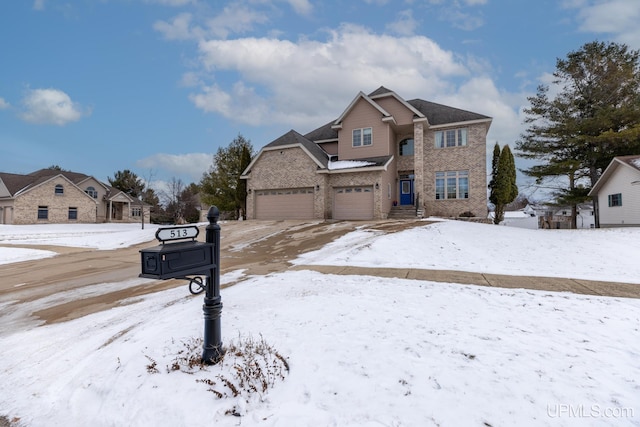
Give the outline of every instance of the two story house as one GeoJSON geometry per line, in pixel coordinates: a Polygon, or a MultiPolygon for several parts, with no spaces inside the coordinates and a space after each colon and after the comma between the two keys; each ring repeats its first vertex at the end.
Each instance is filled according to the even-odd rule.
{"type": "Polygon", "coordinates": [[[492,121],[491,117],[419,99],[406,100],[387,88],[381,87],[367,95],[360,92],[336,119],[304,135],[292,130],[263,147],[241,175],[247,182],[247,218],[252,219],[331,219],[354,220],[386,219],[393,210],[405,206],[412,206],[416,215],[451,217],[466,216],[487,217],[486,136],[492,121]]]}

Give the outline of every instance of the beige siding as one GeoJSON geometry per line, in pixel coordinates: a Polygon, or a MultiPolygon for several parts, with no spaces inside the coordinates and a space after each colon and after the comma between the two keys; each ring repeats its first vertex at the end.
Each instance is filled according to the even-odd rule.
{"type": "Polygon", "coordinates": [[[601,227],[614,226],[640,225],[640,185],[631,183],[640,180],[640,173],[628,167],[619,164],[616,169],[605,184],[598,190],[599,218],[601,227]],[[622,194],[622,206],[609,207],[608,202],[608,195],[618,193],[622,194]]]}
{"type": "Polygon", "coordinates": [[[394,117],[396,125],[400,126],[403,125],[412,125],[414,113],[394,97],[386,97],[384,98],[378,98],[374,100],[374,101],[394,117]]]}
{"type": "Polygon", "coordinates": [[[280,220],[287,219],[314,219],[314,188],[300,188],[298,189],[262,190],[256,192],[256,219],[265,220],[271,220],[276,219],[280,220]]]}
{"type": "Polygon", "coordinates": [[[339,131],[339,156],[340,160],[349,160],[385,156],[390,155],[389,126],[382,122],[382,114],[375,108],[365,100],[360,99],[349,113],[343,120],[342,127],[339,131]],[[372,127],[372,145],[368,146],[352,147],[352,131],[355,129],[372,127]]]}

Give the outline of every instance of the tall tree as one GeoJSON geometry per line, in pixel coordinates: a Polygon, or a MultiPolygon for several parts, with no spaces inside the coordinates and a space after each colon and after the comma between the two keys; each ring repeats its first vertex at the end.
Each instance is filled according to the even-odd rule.
{"type": "Polygon", "coordinates": [[[236,218],[246,211],[246,182],[239,178],[251,161],[253,154],[253,148],[250,141],[239,134],[226,148],[220,147],[214,156],[212,165],[209,172],[204,174],[200,183],[202,201],[211,205],[215,205],[222,211],[233,211],[236,218]]]}
{"type": "Polygon", "coordinates": [[[555,187],[557,201],[571,203],[574,225],[577,204],[586,200],[589,191],[614,156],[640,153],[640,74],[639,51],[630,50],[625,44],[596,42],[584,44],[579,50],[569,53],[566,59],[557,59],[553,83],[555,96],[550,96],[550,86],[539,85],[536,96],[528,98],[531,106],[525,110],[527,129],[516,146],[522,157],[537,160],[541,162],[522,172],[536,178],[536,183],[548,182],[559,177],[565,178],[555,187]]]}
{"type": "MultiPolygon", "coordinates": [[[[492,178],[492,186],[490,196],[490,201],[495,205],[494,216],[494,224],[498,224],[504,220],[504,214],[505,206],[515,200],[518,195],[518,189],[516,183],[516,171],[514,158],[509,145],[505,145],[500,152],[494,176],[492,178]]],[[[494,147],[494,156],[496,151],[494,147]]]]}
{"type": "Polygon", "coordinates": [[[129,170],[125,170],[123,171],[118,171],[114,174],[114,178],[108,178],[109,184],[115,188],[116,188],[137,199],[143,192],[145,188],[144,182],[134,173],[129,170]]]}
{"type": "Polygon", "coordinates": [[[496,202],[494,199],[494,188],[496,184],[497,171],[500,154],[501,150],[497,141],[494,147],[492,161],[491,178],[490,182],[488,186],[490,193],[489,201],[495,206],[496,202]]]}

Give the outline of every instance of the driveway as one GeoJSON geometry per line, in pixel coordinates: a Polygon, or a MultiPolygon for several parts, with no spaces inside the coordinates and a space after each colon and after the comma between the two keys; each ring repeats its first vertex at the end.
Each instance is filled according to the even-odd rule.
{"type": "MultiPolygon", "coordinates": [[[[60,322],[134,301],[134,297],[174,287],[185,286],[185,281],[174,280],[158,281],[152,280],[138,281],[141,266],[139,250],[157,244],[156,240],[119,250],[104,251],[82,248],[54,247],[37,247],[59,253],[54,258],[0,265],[0,305],[3,317],[12,316],[9,322],[0,321],[12,329],[24,324],[60,322]],[[128,281],[132,284],[110,289],[110,284],[128,281]],[[34,307],[27,314],[21,307],[34,307]],[[97,284],[103,284],[105,288],[95,289],[97,284]]],[[[428,224],[424,221],[412,220],[373,221],[306,222],[302,221],[233,221],[221,223],[221,274],[241,269],[248,275],[262,275],[292,269],[310,269],[325,273],[369,275],[514,288],[523,288],[553,291],[563,291],[584,294],[640,298],[640,285],[571,279],[511,276],[453,271],[325,266],[292,266],[288,262],[302,253],[315,250],[358,227],[364,227],[390,233],[428,224]]]]}

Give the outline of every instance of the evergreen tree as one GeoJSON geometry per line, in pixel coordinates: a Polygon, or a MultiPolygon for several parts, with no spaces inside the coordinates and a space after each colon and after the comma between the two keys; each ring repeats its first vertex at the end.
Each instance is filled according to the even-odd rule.
{"type": "Polygon", "coordinates": [[[250,141],[239,134],[226,148],[220,147],[214,157],[212,166],[209,172],[204,174],[200,183],[202,201],[208,204],[217,206],[221,211],[234,212],[235,219],[239,217],[241,211],[246,212],[246,181],[239,178],[251,161],[253,154],[253,148],[250,141]]]}
{"type": "Polygon", "coordinates": [[[496,182],[497,171],[500,154],[501,150],[497,141],[494,147],[492,161],[491,178],[490,182],[488,186],[490,193],[489,201],[495,206],[496,202],[494,199],[494,189],[496,182]]]}
{"type": "Polygon", "coordinates": [[[129,170],[125,170],[123,171],[118,171],[114,174],[114,178],[108,178],[109,184],[113,187],[122,191],[136,199],[141,195],[142,195],[145,188],[145,185],[137,175],[129,170]]]}
{"type": "Polygon", "coordinates": [[[586,200],[589,191],[614,156],[640,153],[640,54],[623,44],[596,42],[591,42],[568,54],[566,59],[557,59],[553,83],[557,92],[550,98],[549,86],[539,85],[536,96],[529,98],[530,107],[525,110],[528,127],[516,146],[522,157],[541,161],[523,172],[535,178],[538,184],[563,178],[555,189],[556,201],[571,203],[575,225],[576,204],[586,200]]]}
{"type": "MultiPolygon", "coordinates": [[[[505,145],[500,152],[496,168],[496,172],[492,178],[493,185],[491,190],[490,199],[495,206],[494,215],[494,224],[498,224],[504,220],[504,214],[505,206],[515,200],[518,195],[518,189],[516,183],[516,171],[514,158],[509,145],[505,145]]],[[[494,147],[494,156],[496,151],[494,147]]]]}

